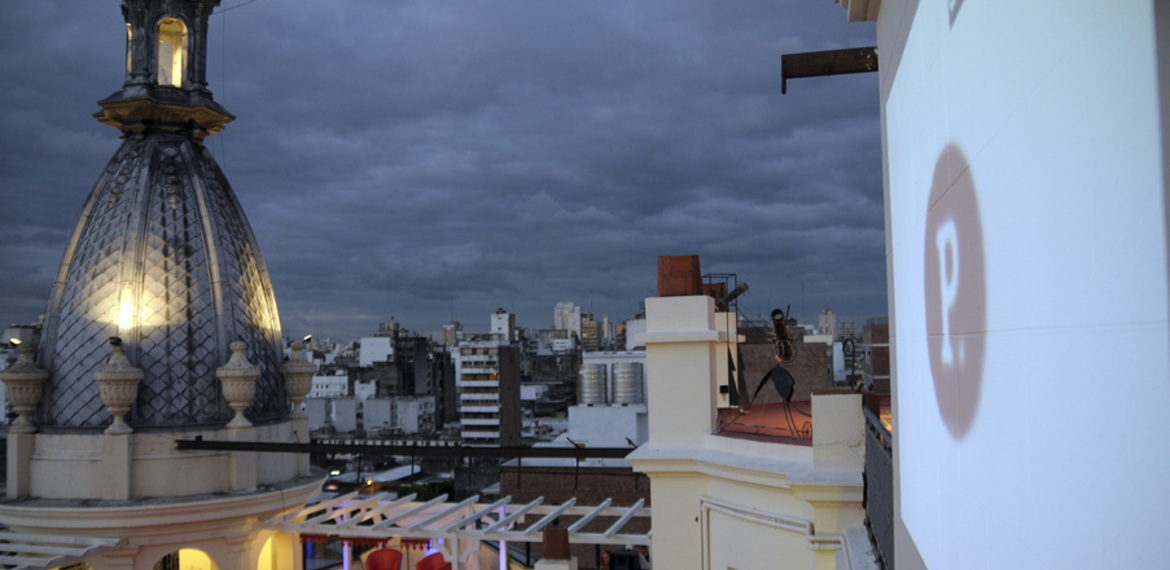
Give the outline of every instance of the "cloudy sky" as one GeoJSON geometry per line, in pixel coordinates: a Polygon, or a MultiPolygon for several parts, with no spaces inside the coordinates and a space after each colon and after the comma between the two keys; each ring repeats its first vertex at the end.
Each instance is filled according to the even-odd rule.
{"type": "MultiPolygon", "coordinates": [[[[550,327],[556,301],[572,301],[614,321],[633,317],[643,299],[655,293],[658,255],[699,254],[704,272],[735,273],[752,287],[739,309],[753,318],[785,304],[810,321],[827,304],[843,317],[859,320],[887,313],[877,74],[793,80],[786,95],[780,95],[781,54],[874,45],[873,24],[847,22],[844,11],[831,0],[474,0],[225,0],[211,20],[208,79],[216,100],[239,118],[206,142],[230,180],[261,243],[287,337],[312,333],[344,340],[369,332],[390,316],[409,329],[432,334],[453,316],[472,332],[486,331],[497,306],[515,312],[520,326],[550,327]]],[[[117,131],[92,119],[98,101],[120,89],[124,76],[124,25],[117,0],[4,1],[0,10],[0,320],[25,323],[40,315],[77,216],[99,174],[119,144],[117,131]]]]}

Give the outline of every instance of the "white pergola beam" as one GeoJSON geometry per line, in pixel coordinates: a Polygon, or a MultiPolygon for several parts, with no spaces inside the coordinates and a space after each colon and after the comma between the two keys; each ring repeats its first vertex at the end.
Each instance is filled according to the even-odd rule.
{"type": "Polygon", "coordinates": [[[501,519],[484,530],[485,533],[489,533],[494,532],[519,518],[535,507],[543,503],[544,498],[541,496],[501,519]]]}
{"type": "Polygon", "coordinates": [[[359,517],[353,517],[349,520],[337,524],[338,528],[351,528],[385,513],[386,512],[404,504],[414,501],[418,494],[411,494],[406,496],[368,510],[359,517]]]}
{"type": "Polygon", "coordinates": [[[435,504],[440,503],[446,500],[449,495],[443,494],[426,502],[390,517],[374,525],[371,529],[384,529],[403,519],[426,510],[435,504]]]}
{"type": "Polygon", "coordinates": [[[406,529],[414,531],[424,527],[432,522],[442,519],[466,507],[475,503],[479,499],[479,495],[474,495],[465,500],[415,523],[406,529]]]}
{"type": "Polygon", "coordinates": [[[523,531],[525,535],[531,535],[539,531],[545,526],[549,524],[566,510],[575,505],[576,501],[576,498],[571,498],[556,509],[546,515],[541,519],[523,531]]]}
{"type": "Polygon", "coordinates": [[[639,499],[629,510],[603,534],[607,537],[612,536],[626,524],[637,512],[644,505],[644,499],[639,499]]]}
{"type": "Polygon", "coordinates": [[[602,513],[612,502],[612,498],[608,498],[600,505],[599,505],[569,527],[568,532],[571,534],[575,533],[602,513]]]}
{"type": "Polygon", "coordinates": [[[306,517],[311,514],[322,510],[326,510],[336,505],[344,502],[357,496],[359,494],[355,491],[338,497],[303,508],[294,513],[283,516],[281,520],[292,521],[299,518],[306,517]]]}
{"type": "Polygon", "coordinates": [[[444,532],[452,532],[474,521],[477,521],[485,516],[492,513],[496,509],[505,504],[510,503],[512,496],[507,496],[467,516],[443,529],[444,532]]]}

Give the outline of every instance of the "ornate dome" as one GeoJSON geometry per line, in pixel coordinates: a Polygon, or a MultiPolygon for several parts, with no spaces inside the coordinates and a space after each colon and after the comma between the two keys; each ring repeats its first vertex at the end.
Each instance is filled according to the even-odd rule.
{"type": "Polygon", "coordinates": [[[127,354],[145,372],[137,401],[127,419],[135,427],[180,427],[223,423],[232,417],[214,373],[230,356],[229,344],[237,339],[246,341],[248,358],[262,369],[256,396],[246,414],[256,423],[287,417],[286,398],[279,369],[282,359],[278,314],[270,282],[252,231],[232,190],[211,155],[190,136],[158,132],[126,139],[110,162],[87,201],[69,245],[47,311],[40,363],[51,373],[38,419],[43,428],[99,428],[110,421],[92,374],[109,359],[108,337],[120,336],[128,347],[127,354]]]}
{"type": "Polygon", "coordinates": [[[51,373],[35,421],[45,431],[96,430],[111,422],[92,374],[109,359],[108,338],[121,337],[129,359],[145,373],[127,420],[136,429],[222,426],[232,416],[214,371],[230,358],[229,343],[244,340],[248,359],[262,369],[255,396],[245,414],[255,424],[287,419],[287,400],[279,367],[283,359],[278,316],[272,288],[254,236],[230,185],[201,140],[234,118],[213,101],[205,81],[206,20],[220,0],[123,0],[123,12],[127,21],[127,76],[122,90],[101,101],[96,119],[121,129],[124,141],[91,192],[69,244],[49,302],[40,351],[40,364],[51,373]]]}

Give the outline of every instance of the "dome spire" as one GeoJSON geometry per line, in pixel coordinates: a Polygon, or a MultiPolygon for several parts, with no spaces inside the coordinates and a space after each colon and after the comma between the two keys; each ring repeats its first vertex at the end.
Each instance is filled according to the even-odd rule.
{"type": "Polygon", "coordinates": [[[156,129],[191,132],[199,140],[209,134],[221,131],[234,117],[213,100],[206,81],[206,56],[208,19],[220,0],[123,0],[122,7],[127,32],[126,78],[122,89],[98,103],[103,109],[93,116],[100,121],[122,130],[125,135],[156,129]]]}

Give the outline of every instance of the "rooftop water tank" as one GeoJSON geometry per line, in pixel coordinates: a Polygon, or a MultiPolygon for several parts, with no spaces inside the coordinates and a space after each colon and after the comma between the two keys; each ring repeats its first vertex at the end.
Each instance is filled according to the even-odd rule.
{"type": "Polygon", "coordinates": [[[613,365],[614,382],[613,395],[613,403],[617,405],[643,403],[643,365],[639,362],[620,362],[613,365]]]}
{"type": "Polygon", "coordinates": [[[580,367],[578,389],[578,405],[604,405],[606,401],[607,367],[603,364],[587,364],[580,367]]]}

